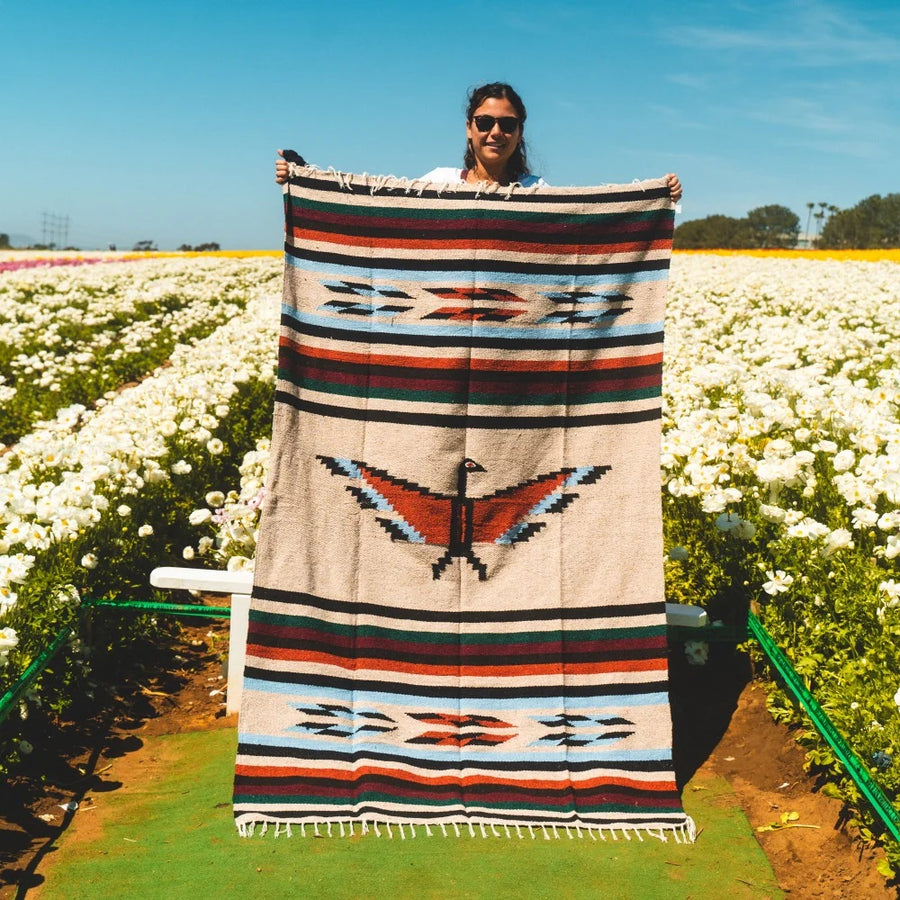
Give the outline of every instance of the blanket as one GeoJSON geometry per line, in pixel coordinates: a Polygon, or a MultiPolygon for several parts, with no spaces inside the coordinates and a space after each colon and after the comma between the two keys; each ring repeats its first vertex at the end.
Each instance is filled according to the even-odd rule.
{"type": "Polygon", "coordinates": [[[673,777],[663,582],[659,453],[664,305],[674,214],[662,179],[624,186],[561,189],[429,184],[295,167],[285,190],[285,281],[271,462],[255,568],[234,793],[235,820],[244,835],[260,823],[346,829],[409,826],[506,829],[568,828],[574,833],[693,837],[673,777]]]}

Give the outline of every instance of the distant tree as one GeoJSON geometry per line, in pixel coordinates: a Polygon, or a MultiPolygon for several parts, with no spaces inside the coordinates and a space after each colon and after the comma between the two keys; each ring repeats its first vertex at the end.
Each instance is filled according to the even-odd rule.
{"type": "Polygon", "coordinates": [[[796,246],[799,230],[799,217],[788,208],[777,204],[773,204],[751,210],[748,214],[746,220],[751,236],[752,242],[751,246],[763,248],[786,248],[796,246]]]}
{"type": "Polygon", "coordinates": [[[209,242],[197,246],[193,249],[196,251],[205,252],[214,251],[218,251],[221,249],[219,244],[216,242],[209,242]]]}
{"type": "Polygon", "coordinates": [[[132,251],[140,252],[155,251],[157,248],[154,241],[150,240],[143,240],[135,243],[132,251]]]}
{"type": "Polygon", "coordinates": [[[701,219],[687,221],[677,226],[674,233],[674,248],[679,249],[732,249],[750,246],[751,237],[746,219],[739,219],[724,215],[711,215],[701,219]]]}
{"type": "Polygon", "coordinates": [[[900,193],[893,193],[885,196],[873,195],[861,201],[851,209],[834,211],[822,229],[819,246],[826,248],[849,248],[868,249],[900,247],[900,193]]]}
{"type": "Polygon", "coordinates": [[[10,249],[9,235],[5,233],[0,233],[0,249],[10,249]]]}
{"type": "Polygon", "coordinates": [[[193,250],[192,246],[188,244],[182,244],[176,249],[180,252],[188,252],[193,250]]]}

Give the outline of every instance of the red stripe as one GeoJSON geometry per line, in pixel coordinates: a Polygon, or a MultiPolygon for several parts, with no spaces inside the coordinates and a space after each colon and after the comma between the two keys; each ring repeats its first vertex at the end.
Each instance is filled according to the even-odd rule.
{"type": "Polygon", "coordinates": [[[351,782],[370,776],[385,777],[420,785],[446,786],[459,785],[464,787],[480,785],[492,785],[550,790],[558,789],[570,785],[578,790],[607,787],[625,787],[650,791],[671,791],[677,787],[674,779],[662,781],[641,781],[621,776],[595,777],[581,779],[570,773],[564,781],[507,778],[502,776],[439,776],[431,777],[395,769],[388,769],[375,766],[362,766],[351,770],[323,769],[289,766],[257,766],[238,763],[236,767],[236,774],[245,777],[282,777],[286,779],[321,778],[351,782]]]}
{"type": "Polygon", "coordinates": [[[672,249],[672,238],[608,244],[583,243],[561,244],[552,244],[494,239],[466,239],[460,240],[438,239],[431,240],[416,238],[380,238],[369,236],[347,236],[335,233],[312,231],[307,229],[293,228],[294,241],[325,243],[364,248],[387,248],[421,250],[492,250],[549,255],[577,254],[583,257],[672,249]]]}
{"type": "Polygon", "coordinates": [[[423,379],[412,372],[406,376],[391,376],[372,373],[368,371],[338,371],[328,368],[321,368],[311,363],[283,356],[279,361],[281,367],[298,375],[335,384],[386,388],[413,389],[417,392],[428,391],[453,391],[465,389],[468,394],[480,392],[517,397],[544,394],[555,394],[576,395],[590,393],[610,392],[660,386],[662,382],[662,373],[639,376],[572,383],[566,380],[563,372],[556,382],[522,380],[517,382],[505,381],[491,381],[475,378],[469,380],[449,379],[423,379]]]}
{"type": "Polygon", "coordinates": [[[665,671],[668,663],[665,658],[609,661],[595,661],[588,663],[573,663],[562,661],[544,664],[502,665],[443,665],[406,662],[363,657],[345,658],[326,653],[300,649],[266,647],[248,641],[247,655],[267,659],[328,665],[351,671],[362,669],[424,675],[487,676],[522,677],[532,675],[584,675],[624,672],[665,671]]]}
{"type": "Polygon", "coordinates": [[[476,357],[421,357],[366,353],[357,353],[303,345],[286,337],[281,337],[279,345],[293,350],[304,356],[365,365],[402,366],[408,368],[436,368],[481,371],[518,371],[557,372],[601,370],[662,364],[662,353],[601,359],[530,360],[510,359],[492,359],[476,357]]]}

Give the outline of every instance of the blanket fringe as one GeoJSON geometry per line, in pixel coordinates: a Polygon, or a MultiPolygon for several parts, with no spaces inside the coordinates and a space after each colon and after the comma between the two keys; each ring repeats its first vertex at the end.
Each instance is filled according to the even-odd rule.
{"type": "Polygon", "coordinates": [[[418,178],[389,175],[370,175],[366,172],[359,174],[344,172],[333,167],[322,169],[314,165],[301,166],[291,161],[288,168],[289,179],[315,173],[333,176],[339,188],[352,193],[356,189],[368,189],[370,196],[385,190],[401,190],[408,194],[415,192],[420,197],[426,189],[434,190],[439,196],[445,193],[454,193],[475,190],[475,200],[484,195],[497,194],[508,200],[514,193],[525,194],[534,193],[538,188],[538,184],[526,187],[517,181],[506,185],[488,182],[481,182],[471,185],[466,182],[433,182],[418,178]]]}
{"type": "Polygon", "coordinates": [[[500,823],[467,820],[463,822],[401,822],[373,819],[291,823],[241,819],[236,825],[239,836],[247,838],[266,835],[271,823],[275,839],[281,836],[292,837],[292,824],[299,824],[301,836],[307,837],[306,826],[311,825],[315,837],[329,836],[356,837],[355,826],[359,826],[359,835],[367,835],[374,831],[376,837],[382,837],[382,828],[386,830],[388,839],[394,839],[394,828],[398,829],[401,840],[417,837],[415,825],[423,826],[427,837],[435,836],[434,828],[439,827],[442,837],[450,837],[447,826],[452,827],[457,838],[462,836],[461,828],[468,828],[469,837],[486,839],[491,837],[524,840],[525,836],[523,829],[527,829],[532,840],[536,840],[538,828],[546,841],[562,838],[559,830],[564,829],[569,840],[589,838],[594,841],[620,840],[644,842],[647,836],[666,843],[670,837],[678,844],[693,844],[698,836],[693,818],[685,817],[683,822],[669,826],[659,824],[644,826],[620,823],[601,824],[583,823],[500,823]],[[324,826],[324,835],[319,827],[324,826]]]}

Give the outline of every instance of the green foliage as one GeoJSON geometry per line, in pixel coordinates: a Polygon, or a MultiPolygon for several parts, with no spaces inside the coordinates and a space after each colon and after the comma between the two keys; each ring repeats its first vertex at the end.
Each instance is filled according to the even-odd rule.
{"type": "Polygon", "coordinates": [[[864,199],[851,208],[834,213],[824,225],[818,245],[824,248],[882,249],[900,247],[900,193],[893,193],[886,196],[874,195],[864,199]]]}
{"type": "Polygon", "coordinates": [[[674,233],[674,248],[679,250],[686,249],[735,249],[751,246],[751,234],[746,219],[739,219],[724,215],[716,214],[700,219],[686,221],[677,226],[674,233]]]}
{"type": "Polygon", "coordinates": [[[684,222],[674,230],[674,249],[722,249],[795,247],[799,231],[799,217],[786,207],[774,204],[751,210],[745,218],[739,219],[723,215],[712,215],[701,219],[684,222]]]}
{"type": "Polygon", "coordinates": [[[796,245],[799,232],[799,217],[789,209],[781,205],[773,204],[753,209],[748,213],[746,221],[753,243],[749,246],[761,248],[790,248],[796,245]]]}

